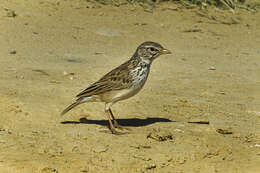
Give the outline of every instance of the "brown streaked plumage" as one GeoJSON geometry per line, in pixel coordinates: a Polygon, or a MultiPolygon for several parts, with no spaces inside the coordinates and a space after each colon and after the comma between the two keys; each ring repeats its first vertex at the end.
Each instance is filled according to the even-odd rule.
{"type": "Polygon", "coordinates": [[[151,42],[143,42],[137,49],[133,56],[127,61],[111,71],[104,76],[99,80],[91,85],[76,96],[78,99],[72,104],[65,109],[60,115],[63,115],[78,105],[87,102],[105,102],[105,112],[107,116],[109,121],[109,125],[110,129],[113,134],[121,134],[121,132],[116,131],[115,128],[123,129],[116,121],[110,107],[115,103],[133,96],[141,90],[145,83],[149,74],[151,63],[159,56],[163,54],[168,54],[172,53],[168,50],[163,48],[159,43],[151,42]]]}

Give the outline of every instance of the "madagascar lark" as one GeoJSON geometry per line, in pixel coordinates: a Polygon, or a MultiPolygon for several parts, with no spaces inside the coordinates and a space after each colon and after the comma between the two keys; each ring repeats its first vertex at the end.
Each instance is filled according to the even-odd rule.
{"type": "Polygon", "coordinates": [[[120,132],[116,131],[116,129],[114,128],[123,129],[118,123],[115,118],[111,110],[111,106],[115,103],[133,96],[141,90],[145,83],[148,77],[151,65],[154,59],[158,57],[163,54],[171,54],[170,51],[162,47],[159,43],[153,42],[144,42],[137,48],[133,56],[127,61],[111,71],[105,75],[99,80],[91,85],[76,96],[77,100],[65,109],[61,114],[62,116],[76,106],[86,102],[105,102],[105,112],[107,116],[109,123],[110,130],[114,134],[123,134],[120,132]]]}

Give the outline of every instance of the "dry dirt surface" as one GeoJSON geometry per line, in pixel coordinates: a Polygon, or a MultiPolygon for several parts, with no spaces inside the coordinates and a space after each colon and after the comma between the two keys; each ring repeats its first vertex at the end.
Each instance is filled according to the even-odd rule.
{"type": "Polygon", "coordinates": [[[2,0],[0,6],[0,167],[0,173],[147,173],[151,172],[166,173],[260,173],[260,33],[260,14],[240,8],[233,12],[210,8],[207,13],[197,8],[186,9],[180,4],[163,4],[155,9],[153,13],[145,11],[138,5],[105,6],[77,0],[72,1],[58,0],[22,0],[18,1],[2,0]],[[162,56],[153,63],[148,81],[142,91],[133,98],[114,104],[113,109],[120,124],[131,129],[130,134],[120,135],[111,135],[106,127],[107,123],[103,103],[90,103],[79,106],[64,116],[60,116],[60,112],[73,101],[75,95],[109,71],[124,62],[132,55],[139,44],[149,40],[159,42],[166,48],[172,51],[172,55],[162,56]]]}

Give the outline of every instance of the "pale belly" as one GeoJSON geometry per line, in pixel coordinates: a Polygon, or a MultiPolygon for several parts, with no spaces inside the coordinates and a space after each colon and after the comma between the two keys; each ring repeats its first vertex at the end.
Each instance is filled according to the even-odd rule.
{"type": "Polygon", "coordinates": [[[121,100],[127,99],[133,96],[139,92],[141,90],[145,83],[147,79],[147,75],[145,78],[139,79],[137,80],[139,81],[134,82],[135,84],[130,88],[126,89],[118,90],[107,92],[101,95],[101,100],[107,103],[111,102],[114,103],[121,100]]]}
{"type": "Polygon", "coordinates": [[[101,100],[107,103],[111,102],[114,103],[121,100],[127,99],[133,96],[139,92],[141,90],[142,86],[138,87],[135,87],[127,89],[111,91],[103,94],[101,96],[101,100]]]}

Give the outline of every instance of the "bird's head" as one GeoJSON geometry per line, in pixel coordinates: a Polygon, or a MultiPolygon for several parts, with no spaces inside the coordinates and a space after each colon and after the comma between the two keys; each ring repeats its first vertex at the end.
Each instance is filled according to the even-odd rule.
{"type": "Polygon", "coordinates": [[[161,55],[164,54],[171,54],[171,51],[168,50],[162,47],[159,43],[153,42],[148,41],[141,44],[137,49],[135,53],[135,57],[139,57],[144,61],[148,63],[150,63],[155,59],[161,55]]]}

